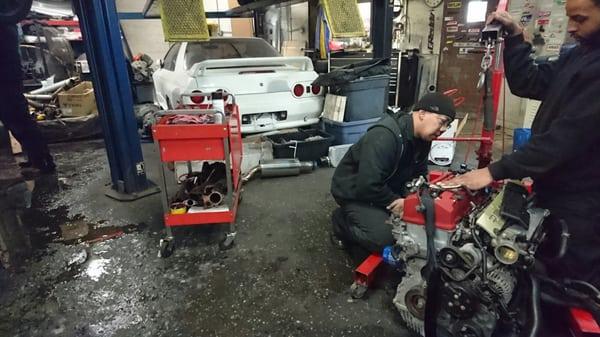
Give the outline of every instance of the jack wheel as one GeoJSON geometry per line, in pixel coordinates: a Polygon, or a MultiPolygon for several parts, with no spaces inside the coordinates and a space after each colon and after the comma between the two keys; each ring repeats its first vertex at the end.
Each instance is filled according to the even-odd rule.
{"type": "Polygon", "coordinates": [[[219,241],[219,246],[220,250],[228,250],[232,248],[234,246],[235,242],[235,237],[237,233],[235,232],[229,232],[231,233],[227,233],[224,239],[220,242],[219,241]]]}
{"type": "Polygon", "coordinates": [[[159,244],[159,248],[158,257],[165,258],[166,258],[172,255],[174,251],[175,247],[174,243],[172,239],[167,238],[165,239],[161,239],[159,244]]]}
{"type": "Polygon", "coordinates": [[[366,286],[354,282],[351,286],[350,289],[350,293],[352,298],[355,299],[360,299],[364,298],[366,293],[368,289],[366,286]]]}

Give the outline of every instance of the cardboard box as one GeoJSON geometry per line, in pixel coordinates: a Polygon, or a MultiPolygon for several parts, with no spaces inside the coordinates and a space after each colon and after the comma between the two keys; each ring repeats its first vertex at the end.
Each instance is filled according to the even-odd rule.
{"type": "Polygon", "coordinates": [[[93,87],[91,82],[85,81],[69,90],[58,94],[58,99],[62,114],[65,117],[79,117],[89,115],[97,111],[93,87]]]}

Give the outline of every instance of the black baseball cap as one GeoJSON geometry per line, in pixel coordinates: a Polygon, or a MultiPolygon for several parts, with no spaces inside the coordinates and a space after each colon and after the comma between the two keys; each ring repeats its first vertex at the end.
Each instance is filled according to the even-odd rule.
{"type": "Polygon", "coordinates": [[[441,93],[435,92],[433,93],[429,93],[423,96],[414,106],[412,110],[415,111],[422,110],[433,113],[444,115],[449,117],[451,121],[455,119],[456,113],[453,101],[447,96],[441,93]]]}

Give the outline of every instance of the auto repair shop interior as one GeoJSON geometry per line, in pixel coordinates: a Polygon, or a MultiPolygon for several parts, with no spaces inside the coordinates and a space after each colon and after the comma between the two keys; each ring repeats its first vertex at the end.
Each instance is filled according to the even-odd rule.
{"type": "MultiPolygon", "coordinates": [[[[533,44],[536,62],[552,62],[568,39],[563,1],[546,0],[352,0],[28,0],[0,4],[0,25],[17,33],[25,107],[1,101],[2,115],[26,113],[37,132],[13,131],[10,121],[0,125],[0,336],[424,336],[431,319],[425,319],[426,310],[438,310],[437,325],[450,336],[491,336],[507,318],[517,316],[511,301],[520,281],[517,277],[536,246],[519,240],[536,240],[533,210],[527,230],[511,224],[501,195],[530,187],[530,182],[498,184],[478,192],[436,183],[496,161],[526,144],[540,101],[512,95],[502,67],[503,38],[497,28],[486,26],[486,16],[503,7],[524,26],[526,38],[533,44]],[[407,181],[404,214],[389,216],[395,242],[371,255],[353,251],[332,232],[332,214],[338,206],[330,190],[336,167],[363,135],[385,115],[408,115],[421,96],[441,92],[454,105],[455,117],[433,141],[427,159],[429,177],[407,181]],[[434,259],[428,246],[442,241],[435,253],[448,280],[440,292],[430,293],[420,271],[434,259]],[[430,217],[426,200],[433,199],[438,231],[431,236],[425,230],[430,217]],[[49,152],[36,163],[33,150],[48,142],[49,152]]],[[[18,69],[15,59],[0,57],[2,69],[18,69]]]]}

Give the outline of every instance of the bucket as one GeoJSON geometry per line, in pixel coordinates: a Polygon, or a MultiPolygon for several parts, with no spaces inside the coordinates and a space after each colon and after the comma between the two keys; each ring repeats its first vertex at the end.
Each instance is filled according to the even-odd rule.
{"type": "Polygon", "coordinates": [[[529,128],[516,128],[515,130],[514,128],[513,143],[513,152],[514,152],[521,149],[528,141],[531,135],[531,129],[529,128]]]}

